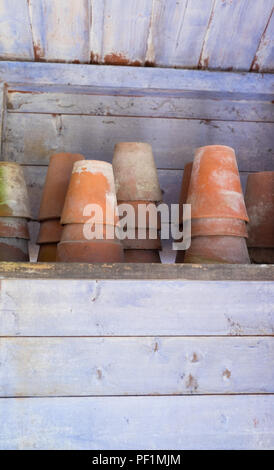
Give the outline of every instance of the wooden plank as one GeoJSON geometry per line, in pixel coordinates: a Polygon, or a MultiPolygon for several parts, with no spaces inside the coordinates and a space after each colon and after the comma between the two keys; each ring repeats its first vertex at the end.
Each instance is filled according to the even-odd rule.
{"type": "Polygon", "coordinates": [[[89,95],[87,91],[81,94],[77,93],[47,92],[38,91],[32,92],[10,90],[7,95],[7,107],[9,112],[14,113],[28,112],[82,115],[150,117],[170,117],[194,119],[217,119],[229,121],[273,121],[273,104],[270,99],[266,101],[239,99],[226,99],[219,97],[219,99],[193,98],[190,93],[183,97],[151,96],[109,96],[92,94],[92,87],[89,95]]]}
{"type": "Polygon", "coordinates": [[[203,337],[189,338],[174,337],[120,338],[84,338],[0,338],[0,397],[75,396],[171,395],[204,394],[273,393],[274,389],[274,338],[224,338],[207,338],[203,337]]]}
{"type": "MultiPolygon", "coordinates": [[[[189,281],[184,282],[180,280],[168,281],[133,281],[51,280],[29,280],[25,274],[25,280],[1,280],[0,307],[0,336],[156,336],[253,336],[274,335],[274,283],[258,281],[254,282],[237,282],[233,281],[219,282],[189,281]]],[[[33,266],[37,279],[42,265],[33,266]]],[[[169,271],[168,266],[162,265],[163,271],[169,271]]],[[[195,270],[199,272],[202,269],[196,266],[195,270]]],[[[154,272],[154,266],[150,266],[150,270],[154,272]]],[[[78,276],[82,275],[79,269],[78,276]]],[[[125,267],[124,272],[129,271],[125,267]]],[[[171,272],[173,267],[169,266],[171,272]]]]}
{"type": "Polygon", "coordinates": [[[198,449],[221,450],[273,449],[274,445],[273,423],[274,417],[274,396],[249,395],[247,396],[198,396],[164,397],[119,397],[8,399],[0,399],[0,416],[2,425],[0,429],[0,449],[55,449],[76,450],[147,449],[194,450],[198,449]]]}
{"type": "Polygon", "coordinates": [[[108,279],[129,280],[135,280],[139,279],[144,280],[188,280],[221,281],[227,280],[236,281],[274,281],[274,265],[197,265],[179,264],[175,265],[153,264],[123,264],[115,263],[103,264],[73,263],[69,264],[61,263],[26,263],[0,262],[0,279],[36,279],[87,279],[104,280],[108,279]]]}
{"type": "Polygon", "coordinates": [[[35,85],[57,85],[105,87],[116,90],[127,88],[142,90],[148,90],[189,91],[195,91],[211,93],[220,93],[272,94],[274,89],[272,74],[233,73],[196,70],[190,70],[168,69],[148,67],[128,67],[93,65],[93,66],[78,64],[75,74],[75,64],[65,64],[20,62],[10,62],[6,61],[0,63],[0,80],[12,85],[17,83],[35,85]]]}
{"type": "Polygon", "coordinates": [[[145,61],[147,44],[146,39],[149,33],[150,20],[152,8],[152,0],[126,0],[117,0],[114,2],[111,0],[104,0],[104,24],[103,47],[103,59],[104,63],[114,65],[143,65],[145,61]]]}
{"type": "Polygon", "coordinates": [[[2,136],[4,124],[3,119],[4,121],[5,103],[5,87],[4,83],[0,83],[0,160],[2,160],[2,136]]]}
{"type": "Polygon", "coordinates": [[[252,70],[263,72],[273,71],[274,69],[274,15],[272,10],[272,13],[270,19],[264,32],[262,37],[252,65],[252,70]]]}
{"type": "Polygon", "coordinates": [[[224,0],[215,2],[215,6],[206,35],[200,61],[200,66],[213,69],[217,69],[249,70],[261,38],[273,7],[273,0],[267,0],[260,2],[255,2],[252,0],[224,0]]]}
{"type": "Polygon", "coordinates": [[[47,0],[29,0],[29,6],[33,37],[35,60],[59,61],[78,62],[76,63],[89,62],[90,57],[89,50],[89,28],[90,24],[89,11],[89,0],[77,0],[77,2],[69,2],[62,0],[48,2],[47,0]]]}
{"type": "Polygon", "coordinates": [[[212,0],[183,0],[177,1],[173,0],[167,4],[164,2],[154,2],[152,21],[152,36],[151,41],[153,45],[155,64],[166,66],[197,67],[199,62],[200,55],[203,42],[214,1],[212,0]]]}
{"type": "Polygon", "coordinates": [[[102,55],[104,28],[104,6],[105,0],[90,0],[90,16],[91,20],[90,25],[90,63],[101,63],[102,59],[102,55]]]}
{"type": "Polygon", "coordinates": [[[19,3],[18,0],[1,0],[0,7],[0,59],[34,60],[33,46],[30,22],[28,10],[28,0],[21,0],[19,3]]]}
{"type": "Polygon", "coordinates": [[[185,164],[193,158],[195,148],[205,145],[218,144],[232,146],[236,152],[240,171],[253,171],[272,170],[274,153],[273,144],[273,127],[271,123],[253,122],[238,122],[228,121],[157,118],[153,119],[147,118],[124,117],[57,115],[23,113],[17,114],[9,113],[7,117],[3,146],[3,159],[11,161],[16,161],[23,164],[38,165],[47,165],[51,154],[60,151],[65,151],[81,153],[88,159],[101,159],[111,162],[115,143],[121,141],[144,141],[152,144],[157,168],[183,168],[185,164]]]}

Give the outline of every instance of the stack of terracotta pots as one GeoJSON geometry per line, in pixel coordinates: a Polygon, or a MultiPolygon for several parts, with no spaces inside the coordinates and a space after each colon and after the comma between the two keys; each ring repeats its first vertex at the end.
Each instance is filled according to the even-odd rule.
{"type": "Polygon", "coordinates": [[[29,235],[27,220],[31,218],[30,214],[28,194],[26,184],[24,178],[22,167],[16,163],[0,162],[0,261],[29,261],[28,243],[29,235]]]}
{"type": "Polygon", "coordinates": [[[253,263],[264,264],[274,264],[274,172],[261,172],[259,173],[249,174],[248,176],[245,199],[248,214],[250,221],[248,227],[248,247],[250,258],[253,263]]]}
{"type": "Polygon", "coordinates": [[[37,242],[40,246],[38,258],[38,262],[55,262],[57,253],[57,245],[61,239],[62,227],[60,220],[67,191],[74,163],[84,158],[81,154],[59,153],[51,156],[43,192],[38,219],[41,223],[37,242]]]}
{"type": "Polygon", "coordinates": [[[158,202],[162,201],[162,195],[160,187],[156,168],[151,146],[147,143],[131,142],[122,142],[115,145],[113,161],[113,167],[119,211],[122,219],[124,215],[122,210],[123,204],[127,204],[133,208],[135,215],[135,219],[131,226],[125,226],[128,235],[123,241],[125,257],[125,262],[140,263],[160,263],[159,249],[161,251],[161,242],[159,234],[160,224],[159,216],[153,227],[148,230],[148,212],[144,226],[138,216],[138,208],[141,204],[147,207],[152,204],[156,207],[158,202]]]}
{"type": "Polygon", "coordinates": [[[68,189],[62,214],[61,223],[64,225],[61,240],[58,246],[58,253],[57,260],[64,262],[88,262],[93,263],[100,262],[123,262],[124,260],[122,245],[114,230],[115,226],[119,221],[112,165],[103,161],[87,160],[83,160],[75,163],[73,169],[68,189]],[[100,211],[94,210],[95,204],[100,211]],[[95,229],[95,234],[91,234],[95,229]],[[90,210],[91,205],[94,205],[90,210]]]}
{"type": "Polygon", "coordinates": [[[250,263],[246,244],[247,232],[246,224],[248,217],[242,192],[240,180],[235,153],[232,148],[219,145],[212,145],[197,149],[193,164],[186,203],[191,205],[191,234],[192,238],[190,248],[185,252],[184,263],[217,263],[246,264],[250,263]]]}

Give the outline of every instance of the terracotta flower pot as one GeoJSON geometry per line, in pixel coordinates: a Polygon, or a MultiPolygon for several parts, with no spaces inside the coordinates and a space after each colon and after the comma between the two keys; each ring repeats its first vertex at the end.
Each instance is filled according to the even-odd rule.
{"type": "Polygon", "coordinates": [[[56,262],[57,252],[57,243],[47,243],[40,245],[40,247],[37,261],[40,262],[56,262]]]}
{"type": "MultiPolygon", "coordinates": [[[[73,169],[61,219],[61,224],[86,223],[93,215],[84,215],[84,209],[90,204],[96,204],[101,207],[103,214],[103,224],[116,224],[118,220],[117,203],[112,165],[106,162],[93,160],[83,160],[75,163],[73,169]],[[116,214],[113,221],[112,214],[116,214]]],[[[95,218],[95,220],[101,223],[100,219],[95,218]]]]}
{"type": "Polygon", "coordinates": [[[250,247],[248,250],[251,262],[255,264],[274,264],[274,248],[262,248],[250,247]]]}
{"type": "Polygon", "coordinates": [[[22,167],[18,163],[0,162],[0,217],[17,217],[31,219],[28,194],[22,167]]]}
{"type": "Polygon", "coordinates": [[[0,261],[7,261],[20,262],[29,261],[28,240],[21,238],[12,238],[0,237],[0,261]]]}
{"type": "Polygon", "coordinates": [[[127,249],[138,250],[161,250],[161,240],[158,233],[157,229],[151,230],[156,238],[149,238],[149,230],[143,229],[128,229],[127,231],[128,237],[121,241],[125,250],[127,249]],[[129,238],[133,236],[135,238],[129,238]]]}
{"type": "Polygon", "coordinates": [[[84,158],[81,154],[59,153],[51,156],[49,164],[45,183],[41,202],[38,220],[42,220],[60,218],[62,211],[74,163],[80,160],[84,160],[84,158]]]}
{"type": "Polygon", "coordinates": [[[249,247],[274,248],[274,172],[261,172],[248,175],[245,199],[250,222],[248,226],[248,233],[249,237],[247,242],[249,247]]]}
{"type": "Polygon", "coordinates": [[[185,252],[184,263],[192,263],[215,264],[221,263],[240,264],[249,264],[250,262],[245,238],[228,236],[205,236],[201,237],[197,237],[193,238],[189,249],[185,252]]]}
{"type": "Polygon", "coordinates": [[[188,162],[185,166],[184,168],[182,181],[180,193],[179,202],[180,206],[179,211],[179,220],[182,221],[183,213],[183,204],[186,204],[191,176],[193,164],[193,162],[188,162]]]}
{"type": "Polygon", "coordinates": [[[99,263],[122,263],[124,260],[124,255],[122,246],[120,242],[113,240],[96,240],[94,241],[82,241],[62,242],[58,244],[57,255],[57,260],[63,262],[76,262],[99,263]]]}
{"type": "Polygon", "coordinates": [[[159,253],[157,250],[125,250],[124,253],[124,262],[129,263],[161,263],[161,261],[159,253]]]}
{"type": "Polygon", "coordinates": [[[229,147],[218,145],[213,145],[200,148],[196,150],[188,192],[187,204],[191,204],[191,218],[208,218],[212,217],[231,218],[235,218],[248,221],[248,217],[242,192],[239,174],[234,150],[229,147]]]}
{"type": "MultiPolygon", "coordinates": [[[[68,224],[63,226],[63,230],[61,240],[61,242],[76,241],[91,241],[85,236],[94,230],[94,227],[89,224],[68,224]]],[[[104,225],[102,226],[98,226],[99,232],[99,239],[108,240],[112,232],[113,226],[108,226],[104,225]],[[101,234],[103,238],[100,238],[101,234]]],[[[113,236],[114,236],[113,240],[120,240],[116,237],[115,230],[113,230],[113,236]]],[[[96,240],[94,238],[90,240],[96,240]]]]}
{"type": "Polygon", "coordinates": [[[61,238],[63,227],[60,223],[60,219],[49,219],[51,220],[46,220],[41,222],[40,226],[40,230],[38,235],[37,244],[41,244],[58,243],[61,239],[61,238]]]}
{"type": "Polygon", "coordinates": [[[197,236],[224,235],[229,236],[248,237],[246,222],[240,219],[218,218],[203,218],[199,219],[192,219],[191,224],[191,233],[192,237],[197,236]]]}
{"type": "MultiPolygon", "coordinates": [[[[127,204],[133,208],[135,216],[135,220],[134,225],[131,225],[132,229],[134,227],[146,228],[142,227],[142,223],[141,218],[138,217],[138,209],[140,205],[145,205],[147,209],[148,207],[152,205],[156,208],[157,208],[157,204],[155,202],[151,201],[142,201],[138,200],[140,201],[118,201],[118,208],[123,204],[127,204]]],[[[157,220],[155,226],[153,224],[152,228],[156,228],[159,230],[161,227],[161,218],[160,213],[157,213],[157,220]]],[[[145,219],[146,223],[146,227],[148,227],[149,221],[149,212],[147,212],[146,215],[145,219]]],[[[120,219],[127,215],[125,214],[121,214],[120,219]]]]}
{"type": "Polygon", "coordinates": [[[120,201],[136,201],[140,200],[147,201],[162,201],[162,195],[158,179],[157,171],[152,151],[152,147],[148,143],[130,142],[122,142],[115,145],[113,161],[113,168],[115,179],[117,198],[120,201]]]}
{"type": "Polygon", "coordinates": [[[0,217],[0,237],[13,238],[20,238],[28,240],[30,238],[29,233],[27,220],[25,218],[13,217],[0,217]]]}

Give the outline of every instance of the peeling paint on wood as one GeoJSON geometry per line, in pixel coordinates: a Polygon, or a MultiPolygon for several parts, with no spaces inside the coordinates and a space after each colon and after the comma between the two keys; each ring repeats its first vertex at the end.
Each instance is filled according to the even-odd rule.
{"type": "Polygon", "coordinates": [[[274,70],[274,14],[272,10],[272,14],[265,30],[263,34],[257,51],[252,64],[251,69],[254,71],[269,72],[274,70]]]}

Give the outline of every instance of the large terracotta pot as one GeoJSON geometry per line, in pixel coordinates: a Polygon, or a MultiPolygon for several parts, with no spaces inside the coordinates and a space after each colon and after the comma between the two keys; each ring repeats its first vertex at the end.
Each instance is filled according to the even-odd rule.
{"type": "Polygon", "coordinates": [[[215,264],[221,263],[240,264],[249,264],[250,262],[245,238],[229,236],[204,236],[200,237],[193,237],[190,248],[185,252],[184,263],[215,264]]]}
{"type": "Polygon", "coordinates": [[[248,175],[245,198],[248,214],[250,221],[248,227],[248,233],[249,237],[247,243],[249,247],[268,248],[274,248],[274,172],[261,172],[248,175]]]}
{"type": "Polygon", "coordinates": [[[54,219],[59,218],[60,219],[70,179],[73,166],[76,161],[83,160],[85,159],[81,154],[63,153],[59,153],[51,156],[49,164],[45,183],[43,191],[38,220],[54,219]]]}
{"type": "Polygon", "coordinates": [[[113,240],[96,240],[94,241],[82,241],[62,242],[58,244],[57,255],[57,260],[63,262],[76,262],[99,263],[120,263],[124,261],[124,255],[122,246],[120,242],[113,240]]]}
{"type": "Polygon", "coordinates": [[[157,171],[152,151],[152,147],[148,143],[132,142],[122,142],[115,145],[113,161],[113,169],[115,178],[117,198],[120,201],[136,201],[140,200],[147,201],[162,201],[162,195],[158,179],[157,171]]]}
{"type": "Polygon", "coordinates": [[[49,219],[51,220],[46,220],[41,222],[40,226],[40,230],[38,235],[37,244],[52,243],[58,243],[61,239],[61,238],[63,227],[60,223],[60,219],[49,219]]]}
{"type": "Polygon", "coordinates": [[[237,163],[234,150],[229,147],[218,145],[213,145],[202,147],[196,150],[188,192],[187,203],[191,205],[191,218],[208,218],[212,217],[217,218],[235,218],[248,221],[248,217],[242,192],[237,163]]]}
{"type": "MultiPolygon", "coordinates": [[[[132,207],[133,210],[135,215],[135,219],[132,225],[129,225],[129,227],[136,227],[145,228],[143,223],[142,225],[142,218],[138,216],[139,207],[142,206],[141,207],[145,206],[147,210],[148,211],[150,207],[154,206],[155,210],[157,208],[157,204],[155,202],[151,201],[143,201],[137,200],[139,201],[118,201],[118,208],[120,216],[120,220],[121,219],[127,215],[126,213],[122,213],[121,211],[122,209],[122,205],[126,204],[132,207]]],[[[151,221],[152,227],[153,228],[161,229],[161,218],[160,213],[157,213],[157,214],[154,226],[151,221]]],[[[149,224],[149,212],[147,212],[144,218],[145,220],[146,227],[148,228],[149,224]]]]}
{"type": "MultiPolygon", "coordinates": [[[[86,241],[95,240],[96,238],[89,239],[90,233],[94,231],[94,227],[89,224],[68,224],[63,226],[63,230],[61,240],[61,242],[74,241],[86,241]]],[[[99,231],[99,238],[96,239],[108,240],[107,239],[119,240],[119,238],[117,237],[113,226],[102,225],[97,227],[99,231]],[[112,237],[113,234],[113,239],[112,237]]]]}
{"type": "Polygon", "coordinates": [[[21,238],[12,238],[0,237],[0,261],[7,261],[20,262],[29,261],[28,240],[21,238]]]}
{"type": "Polygon", "coordinates": [[[29,233],[27,219],[23,218],[15,217],[0,217],[0,237],[13,238],[20,238],[28,240],[30,238],[29,233]]]}
{"type": "Polygon", "coordinates": [[[249,247],[248,250],[251,262],[255,264],[274,264],[274,248],[263,248],[249,247]]]}
{"type": "Polygon", "coordinates": [[[30,219],[31,217],[29,205],[29,201],[27,189],[22,168],[18,163],[0,162],[0,217],[16,217],[30,219]]]}
{"type": "Polygon", "coordinates": [[[114,180],[112,165],[106,162],[93,160],[77,161],[74,165],[65,201],[61,219],[61,224],[86,223],[92,216],[92,212],[88,215],[84,215],[86,207],[91,204],[96,204],[102,208],[103,220],[95,218],[98,223],[109,224],[115,225],[119,219],[118,214],[114,180]]]}
{"type": "Polygon", "coordinates": [[[45,244],[41,244],[40,247],[37,261],[40,262],[56,262],[57,252],[57,243],[43,243],[45,244]]]}
{"type": "Polygon", "coordinates": [[[159,253],[157,250],[125,250],[124,253],[124,261],[127,263],[161,263],[161,261],[159,253]]]}
{"type": "Polygon", "coordinates": [[[199,219],[192,219],[191,224],[191,237],[198,236],[223,235],[231,236],[248,237],[246,222],[240,219],[220,218],[203,218],[199,219]]]}

